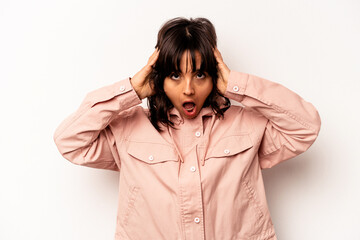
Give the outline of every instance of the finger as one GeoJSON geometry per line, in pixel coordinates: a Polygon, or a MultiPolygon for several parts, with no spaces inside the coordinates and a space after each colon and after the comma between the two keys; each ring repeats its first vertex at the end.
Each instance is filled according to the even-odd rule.
{"type": "Polygon", "coordinates": [[[156,48],[156,49],[153,53],[152,55],[155,56],[159,54],[159,48],[156,48]]]}
{"type": "Polygon", "coordinates": [[[221,54],[217,48],[215,48],[214,51],[214,55],[218,63],[221,63],[223,60],[221,54]]]}
{"type": "Polygon", "coordinates": [[[157,54],[157,53],[155,50],[150,57],[149,60],[149,62],[152,62],[156,56],[157,54]]]}
{"type": "Polygon", "coordinates": [[[221,62],[223,60],[222,56],[219,50],[216,48],[216,52],[219,59],[221,59],[221,62]]]}
{"type": "Polygon", "coordinates": [[[218,69],[220,69],[221,71],[225,70],[223,71],[228,71],[230,70],[223,60],[223,59],[220,52],[217,48],[217,46],[214,50],[215,57],[218,63],[218,67],[217,65],[218,69]]]}
{"type": "Polygon", "coordinates": [[[153,66],[151,65],[155,64],[156,60],[157,60],[159,55],[159,51],[158,48],[157,48],[150,57],[148,62],[149,63],[147,64],[153,66]]]}

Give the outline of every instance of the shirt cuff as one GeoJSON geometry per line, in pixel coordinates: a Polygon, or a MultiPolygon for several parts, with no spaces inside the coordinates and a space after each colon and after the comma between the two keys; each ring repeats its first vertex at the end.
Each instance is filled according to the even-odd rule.
{"type": "Polygon", "coordinates": [[[119,97],[120,107],[123,110],[142,103],[141,99],[140,99],[131,85],[130,78],[127,78],[122,80],[93,91],[88,94],[86,101],[90,101],[91,107],[100,102],[108,101],[114,97],[119,97]]]}
{"type": "Polygon", "coordinates": [[[227,87],[224,96],[229,98],[240,102],[244,97],[247,84],[249,78],[249,74],[235,71],[231,70],[229,75],[227,87]]]}
{"type": "Polygon", "coordinates": [[[121,95],[126,93],[126,101],[124,98],[123,101],[121,102],[123,108],[128,108],[142,103],[142,101],[137,94],[135,90],[134,90],[130,81],[132,79],[129,77],[125,79],[118,82],[116,87],[118,95],[121,95]]]}

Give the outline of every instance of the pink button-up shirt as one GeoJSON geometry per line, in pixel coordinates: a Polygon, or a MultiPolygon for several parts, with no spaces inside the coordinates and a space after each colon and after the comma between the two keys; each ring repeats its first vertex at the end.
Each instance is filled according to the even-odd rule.
{"type": "Polygon", "coordinates": [[[317,138],[320,128],[321,122],[318,112],[311,103],[307,102],[294,92],[277,83],[249,74],[231,71],[225,96],[241,103],[246,107],[232,105],[225,113],[223,118],[216,118],[210,108],[203,108],[197,117],[191,120],[183,119],[175,108],[170,111],[169,116],[175,123],[175,129],[163,127],[160,133],[153,127],[148,117],[148,111],[137,105],[141,103],[128,78],[88,93],[79,108],[62,122],[55,131],[54,140],[61,154],[67,159],[75,164],[92,167],[119,171],[119,196],[115,239],[178,240],[224,240],[247,239],[256,240],[277,239],[268,209],[261,172],[261,168],[270,168],[282,161],[292,158],[307,150],[317,138]]]}

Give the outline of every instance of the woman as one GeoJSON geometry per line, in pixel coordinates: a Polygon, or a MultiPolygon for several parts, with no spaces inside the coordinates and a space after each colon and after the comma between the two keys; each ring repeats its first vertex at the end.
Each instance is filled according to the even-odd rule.
{"type": "Polygon", "coordinates": [[[319,115],[313,105],[305,101],[297,94],[277,83],[253,75],[230,70],[224,62],[216,45],[216,32],[210,21],[204,18],[191,19],[175,18],[165,23],[159,31],[156,49],[149,59],[147,65],[132,77],[101,88],[87,94],[79,109],[62,122],[55,132],[54,140],[61,154],[70,161],[78,165],[119,171],[119,199],[115,239],[205,239],[209,240],[242,239],[277,239],[268,208],[260,169],[270,168],[307,150],[317,138],[321,123],[319,115]],[[138,106],[143,98],[148,98],[149,111],[138,106]],[[246,107],[231,105],[229,99],[240,102],[246,107]]]}

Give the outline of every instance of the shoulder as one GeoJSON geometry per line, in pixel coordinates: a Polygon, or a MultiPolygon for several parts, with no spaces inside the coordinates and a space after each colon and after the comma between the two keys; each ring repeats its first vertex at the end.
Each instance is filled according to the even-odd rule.
{"type": "Polygon", "coordinates": [[[224,113],[232,117],[238,117],[240,116],[245,117],[243,116],[250,117],[250,116],[253,118],[265,118],[264,115],[263,115],[254,109],[252,108],[241,105],[231,105],[229,109],[224,113]]]}
{"type": "Polygon", "coordinates": [[[247,129],[247,131],[252,131],[255,129],[263,128],[268,120],[267,118],[260,113],[256,111],[256,110],[249,107],[238,105],[231,105],[229,109],[224,113],[224,117],[222,121],[222,123],[226,124],[227,125],[234,125],[237,127],[235,128],[247,129]]]}
{"type": "Polygon", "coordinates": [[[120,112],[118,115],[118,117],[123,118],[134,118],[138,117],[145,116],[147,117],[149,113],[149,110],[146,108],[141,107],[143,106],[138,105],[136,106],[135,106],[120,112]]]}
{"type": "Polygon", "coordinates": [[[144,108],[139,105],[135,106],[120,112],[109,124],[112,131],[114,131],[116,135],[120,138],[125,139],[132,134],[137,131],[139,131],[143,134],[151,128],[153,127],[148,116],[148,109],[144,108]]]}
{"type": "Polygon", "coordinates": [[[118,113],[118,115],[111,121],[111,125],[114,126],[119,127],[121,126],[126,128],[127,127],[131,127],[140,124],[145,121],[149,121],[148,114],[148,109],[141,107],[143,106],[138,105],[122,111],[118,113]]]}

